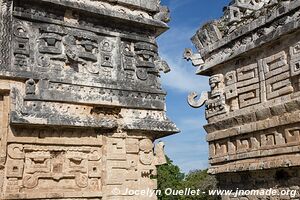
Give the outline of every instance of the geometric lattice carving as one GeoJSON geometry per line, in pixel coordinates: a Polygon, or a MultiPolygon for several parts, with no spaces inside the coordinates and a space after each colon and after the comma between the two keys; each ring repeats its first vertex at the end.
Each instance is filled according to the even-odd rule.
{"type": "MultiPolygon", "coordinates": [[[[235,191],[242,189],[242,193],[235,195],[222,195],[222,200],[282,199],[291,200],[300,198],[298,192],[300,181],[298,177],[300,170],[300,127],[300,37],[299,33],[300,1],[252,0],[232,0],[224,11],[224,16],[219,19],[207,23],[200,28],[192,39],[203,62],[197,64],[197,74],[212,77],[224,75],[224,89],[220,92],[224,93],[226,112],[208,116],[208,124],[204,126],[208,134],[210,168],[208,172],[217,175],[219,189],[235,191]],[[247,194],[243,191],[254,190],[260,191],[273,190],[277,194],[247,194]],[[209,35],[214,32],[206,28],[213,25],[219,32],[221,37],[216,39],[209,35]]],[[[198,106],[208,97],[206,102],[210,103],[210,93],[203,93],[199,101],[198,106]]],[[[213,113],[216,102],[212,102],[211,111],[213,113]]]]}
{"type": "Polygon", "coordinates": [[[258,65],[255,63],[244,67],[237,69],[237,77],[238,81],[237,85],[239,97],[240,108],[241,108],[256,104],[260,102],[259,85],[258,65]]]}
{"type": "Polygon", "coordinates": [[[266,90],[266,94],[267,100],[275,98],[280,96],[286,94],[290,93],[294,91],[292,86],[291,84],[290,77],[289,66],[287,62],[287,57],[286,53],[283,51],[269,57],[263,59],[262,61],[262,65],[264,73],[265,78],[266,90]]]}

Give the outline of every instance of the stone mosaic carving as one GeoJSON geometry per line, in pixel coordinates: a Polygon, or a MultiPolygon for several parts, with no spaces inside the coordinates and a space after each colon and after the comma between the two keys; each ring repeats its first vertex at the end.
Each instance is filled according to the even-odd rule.
{"type": "MultiPolygon", "coordinates": [[[[185,50],[184,58],[198,67],[196,74],[209,76],[210,92],[205,92],[199,100],[196,99],[198,93],[192,93],[188,98],[190,105],[197,108],[205,105],[208,124],[204,126],[207,133],[207,140],[209,144],[209,158],[210,166],[209,173],[215,174],[220,183],[220,189],[245,190],[250,189],[267,189],[271,188],[278,189],[290,189],[299,184],[299,180],[291,179],[290,173],[297,173],[299,166],[299,111],[300,107],[299,90],[299,16],[300,2],[291,0],[281,1],[243,1],[237,0],[232,2],[225,9],[224,16],[220,19],[209,23],[200,28],[192,39],[198,51],[194,53],[190,50],[185,50]]],[[[242,195],[238,197],[225,196],[221,199],[267,199],[268,197],[242,195]]],[[[287,195],[283,197],[270,197],[275,199],[298,199],[298,196],[287,195]]]]}
{"type": "Polygon", "coordinates": [[[197,96],[197,93],[193,93],[188,97],[188,101],[191,106],[196,108],[202,106],[205,102],[206,108],[206,116],[208,117],[212,117],[210,116],[221,114],[225,112],[227,108],[225,103],[224,84],[224,77],[222,74],[218,74],[213,76],[209,79],[209,83],[211,87],[211,90],[208,94],[207,92],[203,93],[198,101],[194,101],[197,96]]]}
{"type": "Polygon", "coordinates": [[[155,140],[179,131],[173,122],[166,117],[165,100],[166,93],[162,90],[160,82],[160,73],[170,71],[169,65],[158,54],[156,38],[169,28],[166,23],[169,19],[169,11],[156,0],[141,1],[137,0],[100,1],[80,0],[69,1],[44,0],[40,1],[0,0],[0,32],[1,36],[0,61],[0,181],[0,199],[120,199],[135,199],[140,197],[123,195],[125,189],[155,189],[157,184],[153,178],[156,174],[156,166],[166,163],[163,143],[154,144],[155,140]],[[123,192],[118,194],[112,192],[115,188],[123,192]]]}
{"type": "Polygon", "coordinates": [[[85,147],[81,146],[75,147],[65,147],[49,146],[29,145],[15,144],[13,143],[8,146],[8,154],[6,174],[7,187],[6,190],[8,196],[16,198],[44,198],[47,196],[52,196],[56,198],[60,197],[82,196],[82,191],[86,195],[101,195],[101,180],[102,172],[101,165],[102,151],[100,147],[85,147]]]}

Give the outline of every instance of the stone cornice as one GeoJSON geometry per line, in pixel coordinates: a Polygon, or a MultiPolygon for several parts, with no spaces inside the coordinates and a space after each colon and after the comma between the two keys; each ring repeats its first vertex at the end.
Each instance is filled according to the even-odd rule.
{"type": "Polygon", "coordinates": [[[196,35],[191,39],[197,48],[204,62],[199,65],[196,74],[209,75],[212,67],[217,67],[221,64],[238,56],[246,52],[261,46],[282,36],[298,29],[299,27],[299,13],[300,1],[290,1],[292,2],[279,3],[274,6],[262,9],[272,9],[272,10],[253,19],[237,26],[230,32],[222,32],[219,26],[227,26],[232,28],[233,24],[225,21],[229,19],[223,17],[221,20],[208,23],[199,29],[196,35]]]}
{"type": "MultiPolygon", "coordinates": [[[[118,6],[109,4],[105,5],[105,3],[86,1],[78,1],[56,0],[41,0],[41,2],[51,4],[55,4],[61,6],[71,9],[81,10],[85,12],[89,11],[91,15],[94,14],[101,18],[102,17],[106,18],[111,18],[110,20],[122,21],[122,23],[126,22],[130,23],[134,23],[134,25],[138,25],[151,28],[156,30],[158,36],[168,29],[168,25],[164,22],[164,19],[157,17],[156,18],[154,14],[150,14],[142,10],[138,11],[131,8],[122,7],[122,5],[118,6]]],[[[159,10],[151,11],[155,13],[159,12],[159,10]]],[[[168,13],[163,13],[163,15],[168,15],[168,13]]],[[[165,10],[161,12],[166,12],[165,10]]]]}

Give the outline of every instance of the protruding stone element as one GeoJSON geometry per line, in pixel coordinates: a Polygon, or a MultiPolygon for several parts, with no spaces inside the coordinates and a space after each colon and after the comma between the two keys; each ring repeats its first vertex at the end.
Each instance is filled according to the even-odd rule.
{"type": "Polygon", "coordinates": [[[164,22],[167,23],[171,20],[170,17],[170,11],[168,7],[164,6],[160,6],[159,9],[159,13],[157,13],[154,17],[154,19],[156,19],[164,22]]]}
{"type": "Polygon", "coordinates": [[[192,64],[195,66],[199,66],[203,64],[204,64],[204,62],[200,54],[199,53],[195,54],[192,51],[192,49],[185,49],[184,56],[184,58],[188,61],[192,61],[192,64]]]}
{"type": "Polygon", "coordinates": [[[165,155],[164,148],[165,144],[164,143],[160,141],[159,143],[155,145],[154,153],[155,155],[155,165],[157,166],[162,165],[167,163],[166,157],[165,155]]]}
{"type": "Polygon", "coordinates": [[[199,108],[203,106],[205,104],[208,99],[208,92],[203,92],[198,100],[195,99],[199,96],[198,95],[196,92],[192,92],[188,97],[188,101],[189,105],[195,108],[199,108]]]}
{"type": "Polygon", "coordinates": [[[155,61],[155,64],[159,70],[160,71],[164,72],[165,73],[169,73],[171,70],[168,63],[164,60],[163,61],[160,57],[159,59],[155,61]]]}
{"type": "Polygon", "coordinates": [[[27,80],[25,84],[26,86],[26,95],[35,95],[36,89],[36,84],[34,80],[32,79],[28,79],[30,80],[27,80]]]}

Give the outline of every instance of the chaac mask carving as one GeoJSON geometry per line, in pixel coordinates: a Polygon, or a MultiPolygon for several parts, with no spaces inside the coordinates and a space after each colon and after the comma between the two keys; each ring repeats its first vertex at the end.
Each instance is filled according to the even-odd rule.
{"type": "MultiPolygon", "coordinates": [[[[155,140],[178,132],[176,125],[166,116],[165,93],[162,89],[160,81],[161,72],[167,73],[170,69],[167,63],[159,56],[156,38],[168,29],[169,11],[156,0],[81,1],[73,0],[33,1],[10,0],[0,2],[0,25],[1,29],[0,52],[0,122],[1,129],[0,140],[0,199],[121,199],[136,199],[136,196],[123,195],[126,189],[141,190],[148,188],[157,189],[156,166],[165,164],[164,143],[159,143],[154,147],[155,140]],[[114,194],[114,189],[118,189],[122,193],[114,194]]],[[[151,199],[157,199],[154,195],[151,199]]]]}
{"type": "MultiPolygon", "coordinates": [[[[291,177],[298,173],[300,165],[298,151],[294,148],[299,146],[299,115],[300,111],[299,74],[299,26],[300,2],[293,0],[234,0],[225,8],[223,17],[205,24],[199,29],[192,39],[197,50],[194,54],[191,49],[186,49],[183,57],[197,67],[196,75],[209,76],[210,92],[203,92],[199,100],[196,91],[188,96],[188,101],[191,106],[197,108],[205,105],[207,122],[204,128],[207,132],[206,139],[209,145],[209,168],[208,173],[215,175],[219,182],[218,187],[222,190],[251,190],[256,187],[265,190],[272,189],[281,191],[298,187],[300,181],[291,177]]],[[[251,199],[262,199],[269,198],[258,195],[252,195],[242,194],[236,196],[232,195],[222,196],[222,200],[251,199]]],[[[285,199],[295,199],[293,195],[279,195],[273,198],[285,199]]]]}
{"type": "Polygon", "coordinates": [[[210,76],[209,83],[211,88],[211,92],[203,92],[198,100],[195,99],[199,96],[195,93],[191,93],[188,98],[188,102],[192,107],[197,108],[202,107],[205,103],[206,109],[206,116],[207,118],[211,117],[215,115],[226,113],[228,108],[227,107],[225,100],[225,93],[224,89],[225,89],[224,81],[224,77],[222,74],[218,74],[211,77],[210,76]]]}

